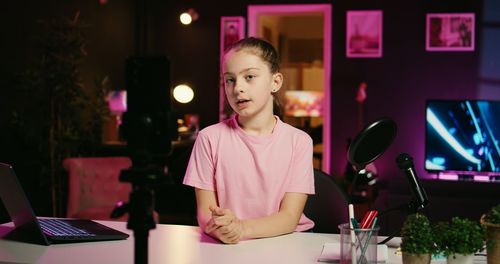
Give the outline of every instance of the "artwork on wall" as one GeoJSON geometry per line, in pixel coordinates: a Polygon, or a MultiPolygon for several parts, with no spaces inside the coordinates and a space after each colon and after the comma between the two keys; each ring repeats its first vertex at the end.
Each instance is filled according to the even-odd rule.
{"type": "Polygon", "coordinates": [[[382,10],[366,10],[364,11],[347,11],[347,26],[346,30],[347,34],[346,39],[346,56],[349,57],[372,57],[370,58],[382,57],[382,10]]]}
{"type": "Polygon", "coordinates": [[[475,27],[475,17],[474,13],[428,13],[426,21],[426,51],[474,51],[475,27]]]}
{"type": "Polygon", "coordinates": [[[229,17],[221,17],[221,36],[220,40],[221,48],[221,55],[228,46],[237,41],[245,36],[245,21],[244,17],[238,16],[233,16],[229,17]]]}
{"type": "MultiPolygon", "coordinates": [[[[220,39],[220,58],[222,59],[225,49],[230,45],[246,36],[245,25],[245,21],[244,17],[240,16],[221,16],[220,39]]],[[[229,106],[225,102],[225,96],[223,84],[221,82],[220,86],[219,103],[219,120],[223,120],[227,118],[231,111],[229,106]]]]}

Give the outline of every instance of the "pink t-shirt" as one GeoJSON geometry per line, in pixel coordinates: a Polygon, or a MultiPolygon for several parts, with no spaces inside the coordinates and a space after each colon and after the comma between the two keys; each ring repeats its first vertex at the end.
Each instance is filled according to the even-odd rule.
{"type": "MultiPolygon", "coordinates": [[[[220,207],[232,210],[238,218],[243,219],[259,218],[273,214],[279,211],[280,204],[286,192],[294,192],[310,194],[314,194],[314,181],[312,159],[313,148],[311,139],[308,134],[283,122],[277,117],[277,123],[272,134],[264,136],[255,136],[247,134],[238,124],[235,115],[232,118],[206,128],[200,131],[192,152],[184,180],[184,184],[206,190],[215,191],[220,207]]],[[[313,222],[302,214],[296,231],[308,230],[314,226],[313,222]]]]}

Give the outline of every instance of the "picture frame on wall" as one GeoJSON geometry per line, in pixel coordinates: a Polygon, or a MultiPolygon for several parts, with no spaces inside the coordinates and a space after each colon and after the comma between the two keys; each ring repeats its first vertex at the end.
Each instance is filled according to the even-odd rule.
{"type": "MultiPolygon", "coordinates": [[[[235,42],[245,37],[246,33],[245,18],[241,16],[222,16],[220,22],[220,61],[222,61],[222,57],[226,48],[235,42]]],[[[222,80],[220,84],[219,103],[219,120],[223,120],[227,118],[231,112],[230,106],[226,103],[225,96],[224,88],[222,80]]]]}
{"type": "Polygon", "coordinates": [[[354,11],[347,11],[346,36],[346,56],[352,58],[378,58],[382,57],[382,18],[383,14],[381,10],[358,10],[354,11]]]}
{"type": "Polygon", "coordinates": [[[230,45],[240,39],[244,38],[245,34],[245,18],[241,16],[222,16],[221,19],[221,33],[220,38],[221,50],[221,54],[223,54],[224,50],[230,45]]]}
{"type": "Polygon", "coordinates": [[[426,51],[474,51],[475,47],[475,13],[428,13],[426,17],[426,51]]]}

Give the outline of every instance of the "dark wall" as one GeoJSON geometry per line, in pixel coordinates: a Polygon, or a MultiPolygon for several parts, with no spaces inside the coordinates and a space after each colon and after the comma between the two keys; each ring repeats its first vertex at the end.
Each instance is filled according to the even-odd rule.
{"type": "MultiPolygon", "coordinates": [[[[472,52],[425,52],[425,14],[429,12],[476,12],[476,25],[482,16],[482,1],[429,1],[397,2],[387,1],[318,1],[332,4],[333,15],[332,30],[333,41],[332,46],[332,174],[343,174],[347,139],[357,133],[357,106],[354,99],[359,83],[364,80],[368,85],[368,97],[365,103],[365,122],[384,116],[392,117],[398,124],[398,135],[393,145],[376,164],[383,178],[397,173],[393,165],[393,158],[400,152],[408,152],[414,156],[417,169],[423,174],[423,152],[424,110],[425,100],[431,98],[476,98],[481,27],[476,28],[476,50],[472,52]],[[383,58],[345,58],[345,30],[346,10],[383,9],[383,58]]],[[[174,104],[174,109],[181,113],[200,113],[203,127],[218,121],[217,107],[218,103],[219,31],[220,16],[246,16],[247,4],[263,4],[269,1],[219,1],[217,6],[205,1],[163,1],[149,0],[144,2],[147,37],[146,54],[166,55],[171,59],[172,85],[184,82],[191,83],[197,93],[193,102],[186,105],[174,104]],[[182,26],[178,20],[179,13],[189,7],[196,8],[200,18],[190,26],[182,26]]],[[[33,39],[36,21],[54,15],[72,17],[80,9],[80,17],[88,23],[88,56],[85,62],[82,76],[85,83],[91,86],[95,79],[109,75],[113,88],[124,88],[123,63],[127,56],[135,54],[136,14],[140,8],[132,1],[110,1],[102,6],[97,0],[67,3],[58,1],[32,1],[29,5],[10,0],[2,18],[2,31],[7,38],[2,42],[0,52],[5,62],[0,67],[0,74],[7,75],[23,70],[37,52],[33,39]]],[[[273,1],[273,3],[304,3],[300,1],[273,1]]]]}
{"type": "MultiPolygon", "coordinates": [[[[29,198],[32,202],[37,214],[42,215],[51,215],[49,173],[42,171],[43,167],[27,157],[36,152],[37,146],[23,144],[22,136],[6,129],[14,107],[28,107],[29,98],[20,98],[16,95],[19,88],[19,75],[34,66],[41,58],[42,49],[38,45],[38,39],[41,35],[39,21],[64,17],[72,20],[79,11],[79,18],[86,26],[85,32],[87,43],[86,48],[87,56],[84,60],[81,69],[81,79],[87,90],[95,86],[95,81],[108,76],[111,88],[124,88],[124,62],[126,57],[133,55],[135,48],[134,30],[135,22],[135,13],[132,1],[110,1],[105,5],[101,5],[98,0],[92,1],[81,0],[75,1],[63,1],[50,0],[46,1],[8,1],[2,4],[0,11],[0,30],[2,37],[0,44],[0,56],[2,60],[0,67],[0,162],[12,163],[29,198]]],[[[4,214],[0,204],[0,220],[4,214]]]]}
{"type": "MultiPolygon", "coordinates": [[[[395,159],[399,153],[406,152],[413,156],[416,169],[420,177],[431,178],[424,170],[424,144],[425,104],[427,99],[478,99],[478,72],[481,49],[481,22],[483,1],[317,1],[332,4],[332,125],[332,159],[331,164],[332,174],[340,177],[345,170],[347,140],[357,135],[357,104],[354,99],[360,82],[368,83],[368,97],[365,103],[365,123],[381,117],[391,117],[398,123],[398,135],[388,151],[375,163],[381,178],[379,201],[380,209],[386,209],[391,203],[401,203],[410,200],[408,182],[396,166],[395,159]],[[426,52],[425,47],[425,33],[426,13],[441,13],[445,12],[472,12],[476,14],[476,49],[472,52],[426,52]],[[383,58],[345,58],[346,10],[383,9],[383,58]]],[[[185,4],[156,1],[151,13],[154,21],[152,51],[160,53],[168,53],[172,63],[172,83],[188,82],[192,84],[197,93],[193,103],[183,106],[176,105],[180,111],[199,113],[204,126],[217,122],[219,49],[219,30],[220,16],[246,16],[247,4],[266,4],[267,1],[235,1],[222,0],[215,6],[201,1],[185,4]],[[178,14],[187,7],[194,7],[201,17],[188,28],[178,23],[178,14]]],[[[428,182],[427,186],[432,205],[426,212],[432,219],[443,220],[460,213],[457,204],[463,204],[478,210],[468,210],[460,215],[477,220],[479,214],[499,201],[494,195],[498,188],[497,184],[490,184],[484,193],[470,192],[469,183],[428,182]],[[462,191],[462,196],[457,196],[453,191],[458,185],[462,191]],[[455,208],[447,214],[441,213],[447,208],[455,208]]],[[[401,225],[404,215],[399,214],[399,219],[395,218],[393,228],[401,225]]],[[[305,3],[291,0],[285,3],[305,3]]],[[[485,99],[500,99],[500,93],[497,98],[480,98],[485,99]]],[[[383,232],[391,231],[390,225],[383,232]]],[[[277,5],[286,1],[274,1],[277,5]]]]}
{"type": "MultiPolygon", "coordinates": [[[[383,180],[405,181],[394,162],[395,157],[402,151],[413,155],[418,173],[423,176],[427,176],[423,170],[424,132],[424,108],[426,99],[473,99],[478,97],[478,72],[482,30],[480,24],[483,1],[459,0],[392,1],[388,0],[343,1],[318,1],[314,3],[332,3],[332,129],[332,175],[342,175],[346,162],[346,141],[357,133],[357,106],[354,100],[359,83],[363,81],[368,83],[368,97],[365,103],[366,122],[384,116],[393,118],[398,123],[398,134],[390,149],[375,163],[383,180]],[[425,52],[425,14],[430,12],[472,12],[476,14],[476,50],[472,52],[425,52]],[[347,10],[363,10],[368,9],[383,9],[383,58],[345,58],[345,23],[347,10]]],[[[0,26],[3,37],[0,43],[0,52],[3,62],[0,66],[0,127],[4,124],[10,105],[24,102],[9,100],[9,81],[15,75],[28,67],[38,52],[34,39],[37,28],[35,21],[53,16],[73,17],[76,11],[80,9],[80,16],[88,25],[88,55],[82,70],[85,85],[92,85],[95,80],[108,74],[113,88],[124,88],[124,60],[139,51],[151,55],[165,55],[171,60],[171,84],[186,82],[192,85],[196,94],[193,102],[185,105],[173,104],[174,111],[181,113],[199,113],[202,127],[218,122],[219,74],[219,30],[220,16],[246,16],[247,4],[269,4],[270,1],[237,1],[227,0],[213,1],[109,0],[104,6],[97,1],[52,1],[7,1],[1,10],[0,26]],[[200,18],[190,26],[184,26],[179,23],[178,17],[181,11],[189,8],[196,8],[200,18]],[[139,23],[140,31],[135,30],[139,23]]],[[[1,149],[0,158],[4,161],[10,161],[13,154],[1,149]]],[[[272,3],[309,3],[309,1],[281,0],[272,3]]]]}
{"type": "MultiPolygon", "coordinates": [[[[365,120],[369,121],[385,116],[393,118],[399,127],[395,141],[383,156],[375,164],[382,179],[398,180],[400,174],[394,161],[399,153],[406,152],[413,156],[417,172],[423,177],[428,177],[423,169],[424,145],[425,103],[426,99],[459,99],[464,98],[473,99],[477,98],[477,80],[479,48],[472,52],[425,52],[425,14],[435,12],[475,12],[478,20],[481,16],[481,1],[416,1],[410,2],[378,1],[367,5],[363,3],[334,5],[333,23],[334,39],[333,49],[332,118],[333,143],[332,148],[333,155],[332,167],[334,173],[342,173],[346,154],[346,139],[355,135],[357,130],[356,123],[357,104],[354,100],[358,85],[362,80],[368,83],[368,96],[365,102],[365,120]],[[383,57],[379,59],[354,59],[345,57],[345,11],[353,9],[383,9],[383,57]]],[[[481,35],[481,29],[477,28],[476,34],[481,35]]]]}
{"type": "Polygon", "coordinates": [[[132,1],[110,1],[102,6],[98,0],[92,1],[64,1],[50,0],[48,1],[8,1],[2,9],[1,24],[2,39],[0,53],[5,62],[0,65],[0,72],[2,76],[15,74],[24,70],[38,57],[40,50],[36,43],[40,28],[38,24],[38,20],[45,20],[55,17],[65,17],[72,20],[76,13],[80,11],[80,18],[86,25],[86,36],[88,42],[86,48],[88,55],[83,64],[82,77],[86,85],[92,85],[95,78],[109,75],[114,88],[124,88],[123,64],[126,57],[133,54],[135,46],[134,39],[135,27],[135,13],[132,1]]]}
{"type": "MultiPolygon", "coordinates": [[[[482,1],[467,1],[462,1],[332,1],[318,1],[332,4],[332,34],[333,38],[332,49],[332,174],[341,175],[345,168],[347,139],[357,134],[357,104],[354,99],[360,82],[365,81],[368,85],[368,97],[365,103],[365,122],[384,116],[393,118],[398,123],[398,135],[390,149],[376,163],[380,176],[385,179],[400,176],[393,159],[401,152],[407,152],[414,156],[416,168],[423,177],[427,176],[423,170],[424,132],[424,108],[426,99],[451,99],[466,98],[473,99],[477,97],[477,83],[479,48],[472,52],[425,52],[425,14],[431,12],[473,12],[479,21],[482,13],[482,1]],[[383,9],[383,58],[345,58],[345,31],[346,10],[383,9]]],[[[217,122],[219,46],[219,28],[220,16],[246,16],[246,5],[268,3],[263,1],[219,1],[217,6],[225,6],[220,8],[201,1],[189,3],[155,1],[152,5],[152,52],[168,53],[172,63],[172,83],[190,82],[197,91],[193,104],[177,107],[181,111],[200,113],[203,126],[217,122]],[[198,11],[200,18],[190,26],[183,26],[178,21],[178,15],[184,8],[193,7],[198,11]]],[[[476,47],[480,47],[481,27],[476,28],[476,47]]],[[[303,3],[303,1],[286,1],[288,3],[303,3]]],[[[278,4],[285,1],[273,1],[278,4]]]]}

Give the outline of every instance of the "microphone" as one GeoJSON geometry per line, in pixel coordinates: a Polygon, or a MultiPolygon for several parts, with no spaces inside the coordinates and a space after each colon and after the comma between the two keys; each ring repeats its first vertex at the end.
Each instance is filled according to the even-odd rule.
{"type": "Polygon", "coordinates": [[[412,192],[414,196],[417,200],[416,203],[417,209],[422,209],[429,203],[427,195],[425,191],[422,187],[419,180],[418,176],[417,176],[414,168],[413,159],[410,155],[405,153],[401,153],[396,159],[399,168],[404,172],[408,179],[410,183],[412,192]]]}

